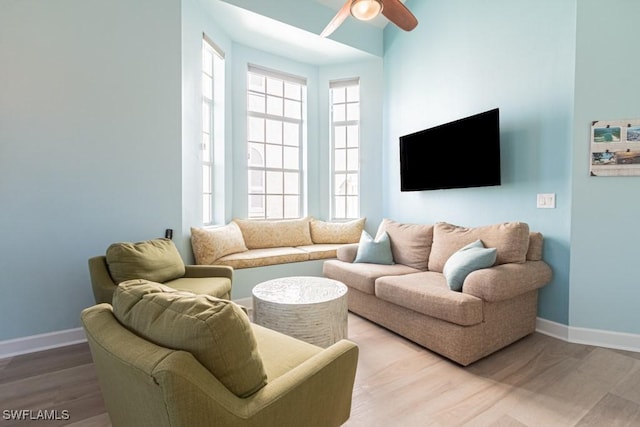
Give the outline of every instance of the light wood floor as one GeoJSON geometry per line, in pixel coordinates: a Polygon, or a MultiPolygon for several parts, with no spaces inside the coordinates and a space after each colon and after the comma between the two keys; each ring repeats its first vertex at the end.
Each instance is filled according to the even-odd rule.
{"type": "MultiPolygon", "coordinates": [[[[353,400],[352,415],[346,426],[536,426],[548,427],[559,426],[640,426],[640,354],[567,343],[536,333],[493,355],[465,368],[459,366],[357,316],[349,314],[349,336],[361,348],[353,400]]],[[[79,344],[58,349],[0,360],[0,426],[109,426],[87,344],[79,344]],[[5,410],[69,410],[70,420],[17,422],[4,419],[5,410]]]]}

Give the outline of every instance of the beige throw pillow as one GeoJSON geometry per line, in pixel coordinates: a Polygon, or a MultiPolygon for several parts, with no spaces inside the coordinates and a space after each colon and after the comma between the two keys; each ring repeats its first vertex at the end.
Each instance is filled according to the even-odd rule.
{"type": "Polygon", "coordinates": [[[442,272],[445,264],[449,257],[463,247],[477,240],[481,240],[486,248],[497,248],[497,257],[495,265],[510,263],[524,263],[529,245],[529,225],[521,222],[509,222],[473,228],[462,227],[442,222],[435,224],[432,248],[428,264],[429,271],[442,272]]]}
{"type": "Polygon", "coordinates": [[[247,251],[240,229],[236,223],[232,222],[224,226],[207,228],[191,227],[191,243],[196,264],[201,265],[209,265],[214,264],[221,257],[232,254],[247,251]]]}
{"type": "Polygon", "coordinates": [[[433,225],[428,225],[401,223],[388,219],[383,219],[377,231],[377,237],[386,231],[390,239],[393,256],[395,263],[404,265],[421,270],[427,270],[433,237],[433,225]]]}
{"type": "Polygon", "coordinates": [[[106,252],[106,259],[110,275],[116,283],[134,279],[144,279],[156,282],[164,282],[182,277],[185,273],[185,265],[173,241],[163,238],[134,243],[115,243],[109,246],[106,252]]]}
{"type": "Polygon", "coordinates": [[[235,219],[234,221],[240,227],[245,244],[248,249],[256,249],[278,247],[290,247],[312,245],[313,243],[311,237],[309,223],[311,218],[307,218],[291,220],[249,220],[235,219]]]}
{"type": "Polygon", "coordinates": [[[318,244],[339,244],[358,243],[365,224],[366,218],[358,219],[346,222],[327,222],[315,219],[311,219],[310,224],[310,232],[313,243],[318,244]]]}
{"type": "Polygon", "coordinates": [[[267,381],[266,373],[257,347],[257,343],[247,315],[237,304],[227,300],[218,299],[208,295],[197,295],[182,291],[178,291],[164,285],[142,280],[135,280],[122,283],[115,291],[113,301],[113,311],[116,318],[127,328],[138,335],[163,347],[189,352],[223,384],[238,397],[246,397],[254,393],[265,385],[267,381]]]}

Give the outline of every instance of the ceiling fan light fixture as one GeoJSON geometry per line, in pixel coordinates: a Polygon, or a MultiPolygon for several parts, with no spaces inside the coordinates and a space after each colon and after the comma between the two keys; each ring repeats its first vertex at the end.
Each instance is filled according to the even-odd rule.
{"type": "Polygon", "coordinates": [[[358,20],[367,21],[372,19],[379,15],[383,9],[383,5],[381,0],[353,0],[351,4],[350,10],[352,15],[358,20]]]}

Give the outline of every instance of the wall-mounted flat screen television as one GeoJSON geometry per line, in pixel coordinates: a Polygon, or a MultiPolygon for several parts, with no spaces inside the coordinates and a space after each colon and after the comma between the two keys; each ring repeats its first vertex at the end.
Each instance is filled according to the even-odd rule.
{"type": "Polygon", "coordinates": [[[501,185],[499,108],[491,110],[400,137],[400,165],[401,191],[412,191],[492,186],[501,185]]]}

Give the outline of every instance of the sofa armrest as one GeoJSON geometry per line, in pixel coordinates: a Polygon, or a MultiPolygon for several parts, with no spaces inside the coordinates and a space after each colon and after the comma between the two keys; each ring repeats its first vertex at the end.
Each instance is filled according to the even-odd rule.
{"type": "Polygon", "coordinates": [[[462,292],[475,296],[483,300],[492,302],[505,300],[530,291],[541,288],[550,282],[552,277],[552,272],[550,267],[543,261],[529,261],[520,264],[516,263],[509,263],[475,271],[468,275],[464,282],[462,292]]]}
{"type": "Polygon", "coordinates": [[[233,268],[229,266],[219,265],[185,265],[185,275],[182,277],[189,278],[195,278],[218,277],[224,277],[229,279],[233,282],[233,268]]]}
{"type": "Polygon", "coordinates": [[[352,244],[348,244],[341,246],[337,249],[337,259],[344,262],[353,263],[356,257],[358,248],[357,242],[352,244]]]}

